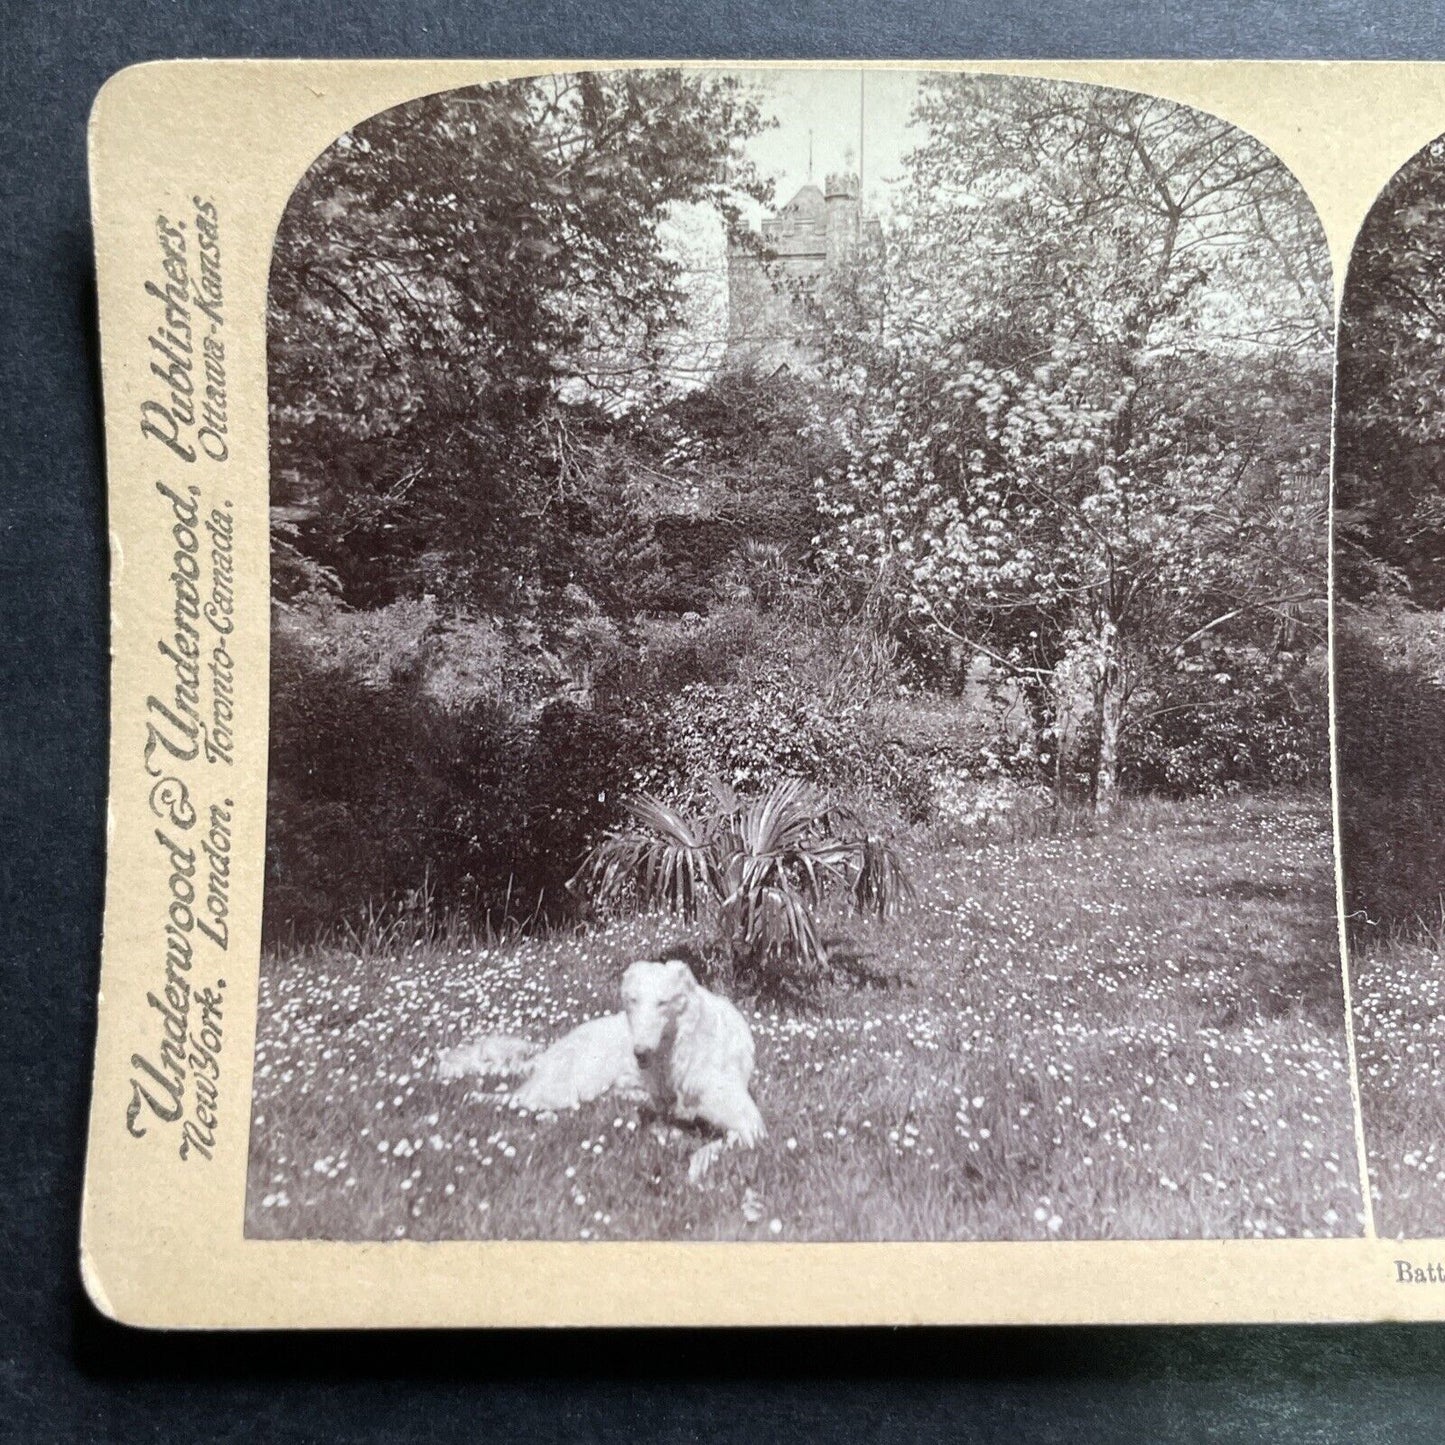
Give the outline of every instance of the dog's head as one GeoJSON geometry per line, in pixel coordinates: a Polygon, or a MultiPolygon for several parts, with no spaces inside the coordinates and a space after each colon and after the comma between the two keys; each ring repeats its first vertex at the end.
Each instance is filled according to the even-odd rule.
{"type": "Polygon", "coordinates": [[[686,962],[674,959],[666,962],[644,961],[634,963],[624,972],[621,988],[622,1004],[627,1016],[635,1056],[641,1068],[648,1068],[678,1019],[688,1006],[689,999],[699,985],[686,962]]]}

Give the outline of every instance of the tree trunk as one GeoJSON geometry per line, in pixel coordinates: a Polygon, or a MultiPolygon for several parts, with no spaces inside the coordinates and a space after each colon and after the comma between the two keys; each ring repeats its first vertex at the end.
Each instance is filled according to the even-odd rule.
{"type": "Polygon", "coordinates": [[[1107,819],[1113,815],[1118,799],[1119,739],[1124,710],[1124,673],[1119,656],[1117,623],[1107,617],[1101,624],[1099,633],[1098,678],[1099,698],[1098,713],[1100,730],[1098,758],[1095,779],[1094,811],[1096,818],[1107,819]]]}
{"type": "Polygon", "coordinates": [[[1053,791],[1056,805],[1061,809],[1067,800],[1066,795],[1067,778],[1065,760],[1065,749],[1068,742],[1067,731],[1067,718],[1061,714],[1058,719],[1055,733],[1054,748],[1053,791]]]}
{"type": "Polygon", "coordinates": [[[1060,679],[1057,668],[1052,684],[1053,727],[1052,731],[1053,755],[1052,784],[1056,804],[1061,808],[1068,800],[1069,778],[1068,757],[1072,742],[1075,701],[1070,689],[1076,685],[1076,680],[1068,676],[1060,679]]]}

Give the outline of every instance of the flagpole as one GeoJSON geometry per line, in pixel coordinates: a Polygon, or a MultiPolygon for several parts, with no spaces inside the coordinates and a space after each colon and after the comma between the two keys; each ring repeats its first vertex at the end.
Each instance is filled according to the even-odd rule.
{"type": "Polygon", "coordinates": [[[865,114],[865,94],[866,70],[860,69],[859,76],[859,197],[860,215],[863,202],[865,166],[864,158],[865,152],[864,146],[865,128],[864,120],[865,114]]]}

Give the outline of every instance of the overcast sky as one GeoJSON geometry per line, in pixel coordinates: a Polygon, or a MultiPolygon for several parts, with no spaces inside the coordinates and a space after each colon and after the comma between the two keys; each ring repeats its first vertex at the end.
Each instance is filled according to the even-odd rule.
{"type": "Polygon", "coordinates": [[[860,98],[862,103],[862,138],[865,192],[875,208],[887,210],[888,183],[900,177],[903,157],[920,139],[908,123],[919,79],[917,70],[888,71],[843,68],[831,69],[738,71],[739,78],[757,87],[765,116],[775,117],[779,124],[753,140],[748,149],[762,174],[775,182],[777,204],[785,204],[808,179],[809,132],[813,135],[813,178],[821,185],[830,172],[843,170],[850,149],[855,171],[860,143],[860,98]]]}
{"type": "MultiPolygon", "coordinates": [[[[750,143],[747,150],[763,176],[775,183],[775,208],[786,204],[808,179],[809,136],[812,132],[813,178],[821,187],[829,173],[858,166],[861,98],[865,198],[874,212],[887,213],[890,188],[901,177],[903,156],[919,142],[920,133],[908,124],[918,84],[917,70],[861,72],[854,68],[794,70],[746,70],[730,72],[756,89],[762,113],[778,122],[750,143]]],[[[700,204],[676,208],[662,230],[664,245],[684,268],[684,323],[676,337],[674,364],[684,385],[697,385],[708,367],[721,360],[727,332],[726,247],[721,217],[709,207],[700,204]]],[[[754,226],[766,212],[763,206],[748,206],[754,226]]]]}

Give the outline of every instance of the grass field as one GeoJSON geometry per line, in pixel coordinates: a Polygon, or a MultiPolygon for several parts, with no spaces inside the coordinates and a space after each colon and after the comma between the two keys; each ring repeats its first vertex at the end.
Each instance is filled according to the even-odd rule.
{"type": "Polygon", "coordinates": [[[1376,1231],[1384,1237],[1438,1238],[1445,1234],[1445,966],[1441,937],[1423,929],[1414,936],[1381,941],[1352,949],[1352,986],[1362,1113],[1368,1150],[1376,1231]]]}
{"type": "Polygon", "coordinates": [[[435,1078],[438,1050],[491,1030],[549,1039],[583,1018],[613,1010],[620,970],[682,935],[670,919],[634,918],[584,936],[535,939],[496,949],[454,941],[316,948],[263,961],[247,1216],[248,1235],[269,1238],[965,1239],[1336,1236],[1360,1233],[1361,1209],[1343,1028],[1327,800],[1276,795],[1196,804],[1138,803],[1107,833],[1025,842],[950,843],[919,835],[907,847],[919,898],[901,918],[850,929],[871,981],[831,985],[811,1008],[793,1011],[743,1000],[759,1045],[755,1094],[771,1131],[760,1150],[725,1154],[701,1189],[685,1182],[692,1137],[657,1138],[631,1107],[607,1100],[552,1121],[516,1115],[486,1085],[435,1078]]]}

